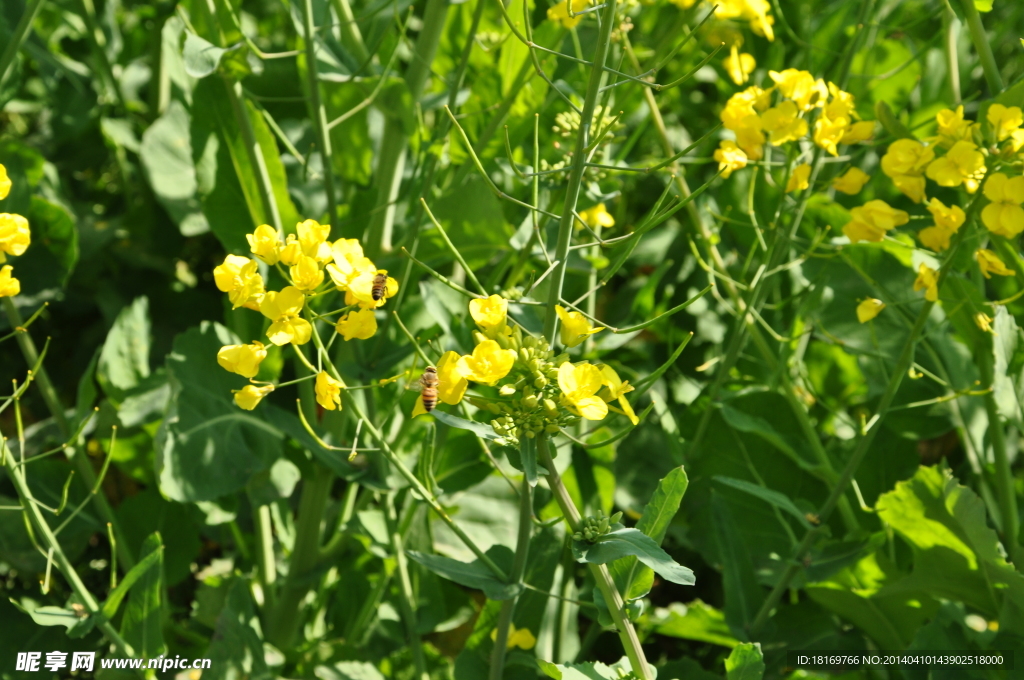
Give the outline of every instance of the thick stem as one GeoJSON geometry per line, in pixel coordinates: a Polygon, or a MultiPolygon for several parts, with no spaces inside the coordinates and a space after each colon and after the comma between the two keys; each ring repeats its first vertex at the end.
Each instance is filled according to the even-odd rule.
{"type": "Polygon", "coordinates": [[[426,669],[426,665],[420,636],[418,630],[416,613],[417,609],[416,599],[409,574],[407,558],[404,551],[403,542],[395,510],[393,495],[388,493],[385,504],[386,514],[389,527],[391,547],[395,557],[399,580],[399,584],[402,594],[399,603],[403,620],[405,624],[409,644],[413,657],[417,680],[429,680],[430,676],[426,669]]]}
{"type": "Polygon", "coordinates": [[[554,335],[557,323],[556,305],[560,304],[565,276],[579,193],[586,167],[587,155],[586,150],[590,145],[590,134],[595,110],[606,75],[604,68],[607,57],[617,5],[616,0],[608,0],[600,18],[601,23],[589,81],[581,114],[571,166],[567,182],[565,201],[559,227],[555,257],[556,265],[551,277],[543,334],[554,347],[554,335]]]}
{"type": "Polygon", "coordinates": [[[367,64],[372,57],[366,46],[362,35],[348,0],[331,0],[339,21],[344,44],[351,50],[358,61],[363,65],[367,64]]]}
{"type": "Polygon", "coordinates": [[[43,5],[44,0],[30,0],[3,53],[0,57],[0,88],[2,88],[10,71],[17,53],[27,36],[32,23],[43,5]]]}
{"type": "Polygon", "coordinates": [[[253,510],[253,515],[256,543],[258,577],[264,593],[264,605],[269,610],[273,607],[274,599],[273,589],[277,575],[273,538],[271,513],[268,505],[262,505],[253,510]]]}
{"type": "Polygon", "coordinates": [[[974,5],[974,0],[959,0],[964,14],[972,42],[978,54],[989,89],[992,96],[999,94],[1004,88],[1002,79],[979,13],[974,5]]]}
{"type": "Polygon", "coordinates": [[[255,177],[265,218],[269,224],[279,231],[282,231],[282,224],[276,200],[263,153],[255,134],[246,104],[243,99],[241,84],[225,76],[224,84],[252,166],[255,171],[255,177]]]}
{"type": "Polygon", "coordinates": [[[960,30],[960,23],[951,7],[946,3],[943,8],[944,52],[949,81],[951,104],[955,106],[961,104],[961,90],[957,46],[960,30]]]}
{"type": "MultiPolygon", "coordinates": [[[[307,83],[309,91],[314,123],[319,143],[322,161],[324,184],[328,206],[328,222],[332,225],[337,218],[337,207],[333,173],[333,156],[329,131],[327,125],[327,115],[321,97],[316,59],[316,45],[313,15],[312,0],[304,0],[304,31],[307,83]]],[[[352,23],[347,25],[356,26],[352,23]]]]}
{"type": "MultiPolygon", "coordinates": [[[[635,629],[625,613],[625,604],[606,565],[587,564],[605,601],[610,615],[614,623],[634,674],[641,680],[653,680],[653,675],[635,629]]],[[[538,441],[538,451],[541,462],[548,470],[547,482],[571,530],[575,531],[581,521],[581,516],[559,475],[550,454],[547,441],[542,438],[538,441]]]]}
{"type": "MultiPolygon", "coordinates": [[[[533,516],[533,488],[524,477],[519,493],[520,505],[519,522],[516,549],[509,583],[521,583],[525,570],[530,544],[533,516]]],[[[491,657],[489,680],[502,680],[504,671],[508,637],[519,595],[503,602],[498,621],[495,642],[491,657]]]]}

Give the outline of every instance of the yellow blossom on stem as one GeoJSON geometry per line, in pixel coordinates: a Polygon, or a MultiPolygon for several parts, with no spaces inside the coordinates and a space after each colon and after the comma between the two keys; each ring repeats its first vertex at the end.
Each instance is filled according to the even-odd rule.
{"type": "MultiPolygon", "coordinates": [[[[536,639],[529,629],[516,629],[513,623],[510,627],[507,639],[507,649],[511,649],[518,647],[524,650],[531,650],[536,644],[536,639]]],[[[491,639],[497,640],[497,626],[492,630],[491,639]]]]}
{"type": "Polygon", "coordinates": [[[736,142],[729,140],[725,140],[720,143],[720,147],[714,151],[714,158],[718,163],[723,178],[727,178],[736,170],[746,167],[748,158],[747,154],[737,146],[736,142]]]}
{"type": "Polygon", "coordinates": [[[227,371],[252,379],[257,375],[261,362],[267,357],[267,351],[262,343],[257,340],[250,344],[232,345],[223,346],[218,352],[217,357],[218,364],[227,371]]]}
{"type": "Polygon", "coordinates": [[[790,68],[781,72],[769,71],[769,75],[776,84],[783,96],[793,101],[801,111],[806,111],[823,105],[829,94],[828,88],[823,80],[814,78],[810,72],[790,68]]]}
{"type": "Polygon", "coordinates": [[[277,230],[268,225],[264,224],[257,227],[252,234],[246,234],[246,238],[249,244],[251,252],[259,259],[269,265],[275,265],[280,259],[280,253],[282,246],[280,235],[277,230]]]}
{"type": "Polygon", "coordinates": [[[306,220],[296,225],[297,240],[304,255],[311,257],[320,262],[325,262],[330,260],[332,256],[331,244],[326,240],[330,233],[330,225],[320,225],[316,220],[306,220]]]}
{"type": "Polygon", "coordinates": [[[8,175],[7,171],[4,165],[0,163],[0,200],[4,199],[8,196],[12,186],[12,182],[8,175]]]}
{"type": "Polygon", "coordinates": [[[922,175],[930,162],[934,159],[934,149],[914,139],[901,139],[890,144],[886,153],[881,160],[881,166],[883,173],[890,177],[899,190],[916,202],[920,202],[924,197],[925,181],[922,175]]]}
{"type": "Polygon", "coordinates": [[[959,141],[952,146],[945,156],[934,160],[928,165],[926,175],[941,186],[952,187],[958,186],[984,172],[984,157],[973,142],[967,141],[959,141]]]}
{"type": "Polygon", "coordinates": [[[885,303],[880,300],[872,298],[868,298],[859,303],[856,309],[858,321],[863,324],[870,320],[875,318],[886,307],[885,303]]]}
{"type": "Polygon", "coordinates": [[[950,244],[950,239],[954,232],[936,225],[925,228],[918,232],[918,238],[924,246],[936,252],[940,252],[949,248],[950,244]]]}
{"type": "Polygon", "coordinates": [[[953,146],[956,142],[964,140],[971,141],[973,124],[969,121],[964,120],[963,109],[962,105],[953,110],[945,109],[936,114],[936,121],[939,140],[942,145],[949,147],[953,146]]]}
{"type": "Polygon", "coordinates": [[[725,58],[724,65],[727,73],[736,85],[741,85],[747,82],[756,65],[755,57],[747,53],[740,53],[736,44],[733,44],[730,50],[730,55],[725,58]]]}
{"type": "Polygon", "coordinates": [[[336,324],[336,330],[346,342],[354,338],[365,340],[373,336],[378,329],[375,313],[372,309],[358,309],[343,316],[336,324]]]}
{"type": "Polygon", "coordinates": [[[494,294],[486,298],[473,299],[469,303],[469,311],[475,323],[487,334],[491,335],[502,332],[506,327],[508,301],[499,295],[494,294]]]}
{"type": "Polygon", "coordinates": [[[874,135],[875,121],[857,121],[848,126],[839,143],[850,145],[867,141],[871,139],[874,135]]]}
{"type": "Polygon", "coordinates": [[[5,254],[20,256],[25,252],[30,244],[31,238],[28,221],[20,214],[0,213],[0,265],[6,261],[5,254]]]}
{"type": "Polygon", "coordinates": [[[833,180],[832,187],[841,192],[849,195],[853,195],[858,193],[862,190],[864,185],[869,181],[870,177],[860,169],[852,166],[847,172],[833,180]]]}
{"type": "Polygon", "coordinates": [[[338,289],[344,291],[348,290],[355,279],[364,272],[376,272],[376,267],[370,259],[364,256],[362,248],[357,239],[340,239],[334,242],[332,252],[334,261],[326,266],[327,272],[338,289]]]}
{"type": "Polygon", "coordinates": [[[233,390],[235,403],[241,408],[249,411],[254,410],[263,398],[275,390],[274,386],[269,385],[265,386],[247,385],[240,390],[233,390]]]}
{"type": "Polygon", "coordinates": [[[813,138],[816,145],[824,149],[834,156],[838,155],[838,147],[845,135],[849,124],[849,119],[845,117],[833,118],[824,110],[815,123],[813,138]]]}
{"type": "Polygon", "coordinates": [[[315,395],[317,403],[326,410],[340,410],[342,406],[341,399],[341,391],[345,385],[340,381],[333,378],[326,371],[320,371],[317,375],[315,381],[315,395]]]}
{"type": "Polygon", "coordinates": [[[937,301],[938,297],[938,272],[923,263],[919,265],[918,276],[913,285],[914,291],[925,290],[925,299],[932,302],[937,301]]]}
{"type": "Polygon", "coordinates": [[[994,334],[992,327],[993,318],[982,312],[979,312],[974,315],[974,320],[976,325],[981,331],[994,334]]]}
{"type": "Polygon", "coordinates": [[[468,380],[489,385],[493,385],[508,374],[514,364],[517,354],[514,349],[502,349],[498,343],[490,338],[478,344],[474,349],[472,354],[460,357],[457,364],[457,371],[468,380]]]}
{"type": "Polygon", "coordinates": [[[788,193],[807,189],[809,185],[809,178],[811,170],[811,165],[806,163],[800,165],[793,169],[788,180],[785,192],[788,193]]]}
{"type": "Polygon", "coordinates": [[[994,173],[988,179],[984,188],[984,195],[992,202],[982,210],[982,222],[993,233],[1009,238],[1013,238],[1024,231],[1024,209],[1020,208],[1024,200],[1024,177],[1019,176],[1011,178],[1002,173],[994,173]]]}
{"type": "Polygon", "coordinates": [[[762,128],[769,133],[769,141],[775,147],[789,141],[794,141],[806,135],[808,128],[807,121],[799,117],[797,106],[794,102],[788,100],[781,102],[778,106],[768,109],[761,117],[762,128]]]}
{"type": "Polygon", "coordinates": [[[216,286],[220,290],[227,293],[234,309],[244,306],[251,302],[258,304],[264,293],[264,283],[258,271],[258,265],[257,261],[245,257],[228,254],[223,263],[214,268],[213,272],[216,286]]]}
{"type": "Polygon", "coordinates": [[[1001,276],[1010,276],[1016,272],[1008,268],[997,254],[990,250],[986,249],[980,249],[975,252],[975,256],[982,274],[987,280],[993,274],[1001,276]]]}
{"type": "MultiPolygon", "coordinates": [[[[761,118],[756,115],[749,115],[741,121],[734,130],[736,138],[735,143],[743,152],[748,160],[760,160],[763,155],[763,147],[766,140],[762,128],[761,118]]],[[[727,142],[722,142],[723,149],[727,142]]]]}
{"type": "Polygon", "coordinates": [[[346,298],[346,304],[356,304],[365,309],[373,309],[383,306],[389,298],[393,297],[398,291],[400,285],[393,277],[387,276],[387,270],[363,270],[353,279],[348,287],[346,298]],[[382,296],[377,300],[373,299],[374,280],[379,273],[385,275],[386,281],[382,296]]]}
{"type": "Polygon", "coordinates": [[[305,255],[300,255],[295,265],[291,266],[289,272],[293,285],[303,291],[313,291],[324,281],[324,273],[320,268],[316,260],[312,257],[305,255]]]}
{"type": "Polygon", "coordinates": [[[577,15],[588,6],[590,0],[571,0],[571,5],[573,16],[569,15],[569,0],[562,0],[561,2],[547,10],[547,18],[552,21],[558,21],[566,28],[571,28],[577,25],[584,17],[577,15]]]}
{"type": "Polygon", "coordinates": [[[1024,115],[1021,108],[1016,106],[1008,107],[1002,104],[994,103],[989,107],[986,118],[992,126],[997,143],[1010,137],[1024,122],[1024,115]]]}
{"type": "Polygon", "coordinates": [[[883,201],[876,199],[851,210],[851,220],[842,229],[844,234],[848,236],[853,243],[860,241],[881,241],[886,232],[909,221],[909,214],[904,211],[893,208],[883,201]]]}
{"type": "Polygon", "coordinates": [[[588,420],[601,420],[607,416],[608,409],[607,403],[595,394],[604,386],[604,376],[598,367],[588,363],[573,364],[566,362],[559,367],[558,374],[558,384],[563,396],[563,400],[572,412],[588,420]]]}
{"type": "Polygon", "coordinates": [[[468,381],[459,368],[461,356],[456,352],[448,350],[438,362],[436,367],[438,379],[438,398],[445,404],[454,405],[459,403],[462,399],[468,386],[468,381]]]}
{"type": "Polygon", "coordinates": [[[758,112],[764,112],[770,106],[770,93],[755,85],[731,96],[727,102],[720,116],[725,128],[733,130],[737,129],[748,116],[757,116],[758,112]]]}
{"type": "Polygon", "coordinates": [[[0,267],[0,297],[12,297],[19,294],[21,289],[19,280],[12,275],[13,268],[10,264],[0,267]]]}
{"type": "Polygon", "coordinates": [[[294,265],[302,254],[302,250],[301,245],[294,234],[288,234],[284,246],[282,246],[279,252],[279,261],[285,265],[289,266],[294,265]]]}
{"type": "MultiPolygon", "coordinates": [[[[587,225],[592,228],[599,226],[604,227],[611,227],[615,225],[615,221],[612,215],[607,211],[605,203],[602,202],[586,210],[580,212],[579,215],[587,225]]],[[[575,224],[577,229],[582,228],[581,225],[575,224]]]]}
{"type": "Polygon", "coordinates": [[[600,368],[604,385],[608,391],[608,395],[603,397],[606,402],[617,400],[622,411],[635,427],[640,422],[631,406],[624,396],[635,389],[633,386],[629,385],[628,381],[622,381],[616,372],[609,365],[602,365],[600,368]]]}
{"type": "Polygon", "coordinates": [[[589,336],[604,330],[604,327],[592,327],[588,319],[581,313],[576,311],[568,311],[560,305],[556,305],[556,312],[561,322],[560,337],[562,344],[568,347],[575,347],[580,344],[589,336]]]}
{"type": "Polygon", "coordinates": [[[300,316],[304,306],[305,298],[302,291],[292,286],[288,286],[279,292],[268,291],[260,304],[260,312],[273,322],[267,331],[267,336],[273,344],[280,346],[290,343],[301,346],[310,340],[312,328],[309,322],[300,316]]]}
{"type": "Polygon", "coordinates": [[[956,232],[965,221],[966,217],[965,213],[959,206],[953,205],[948,207],[936,198],[932,198],[926,207],[933,217],[937,226],[956,232]]]}

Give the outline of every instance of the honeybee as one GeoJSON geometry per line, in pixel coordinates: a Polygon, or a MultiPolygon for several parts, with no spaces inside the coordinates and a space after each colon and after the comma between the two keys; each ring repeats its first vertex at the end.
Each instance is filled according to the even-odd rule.
{"type": "Polygon", "coordinates": [[[388,289],[387,288],[387,270],[378,270],[372,282],[371,295],[372,299],[376,302],[387,296],[388,289]]]}
{"type": "Polygon", "coordinates": [[[438,391],[439,379],[437,373],[437,369],[433,366],[427,366],[423,374],[419,380],[423,406],[427,412],[431,412],[436,406],[438,399],[438,391]]]}

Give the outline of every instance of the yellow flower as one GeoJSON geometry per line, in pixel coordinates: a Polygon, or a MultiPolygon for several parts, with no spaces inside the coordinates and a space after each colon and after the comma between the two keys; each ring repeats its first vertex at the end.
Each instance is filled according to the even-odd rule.
{"type": "Polygon", "coordinates": [[[832,98],[829,102],[825,104],[823,112],[827,114],[830,118],[850,118],[854,116],[855,106],[854,96],[850,93],[843,90],[833,83],[829,82],[827,89],[832,98]]]}
{"type": "Polygon", "coordinates": [[[870,177],[860,169],[852,166],[847,172],[833,180],[832,185],[836,190],[849,195],[853,195],[859,193],[865,184],[869,181],[870,177]]]}
{"type": "Polygon", "coordinates": [[[341,400],[341,389],[345,386],[344,383],[331,377],[327,372],[322,371],[317,374],[315,381],[315,390],[316,400],[318,404],[327,410],[340,410],[342,405],[341,400]]]}
{"type": "Polygon", "coordinates": [[[918,238],[924,246],[934,251],[939,252],[948,249],[950,244],[950,239],[954,232],[936,225],[922,229],[918,234],[918,238]]]}
{"type": "Polygon", "coordinates": [[[230,254],[225,257],[224,262],[213,269],[216,287],[220,290],[227,293],[234,309],[247,305],[249,302],[258,304],[264,293],[264,283],[258,271],[258,261],[244,257],[230,254]]]}
{"type": "Polygon", "coordinates": [[[891,178],[899,190],[916,202],[920,202],[924,197],[925,182],[922,175],[927,166],[934,158],[934,149],[914,139],[901,139],[891,143],[881,161],[881,167],[884,173],[891,178]]]}
{"type": "Polygon", "coordinates": [[[975,252],[975,257],[979,265],[981,272],[985,278],[991,278],[992,274],[1003,276],[1012,276],[1016,271],[1007,268],[1003,261],[993,251],[986,249],[980,249],[975,252]]]}
{"type": "MultiPolygon", "coordinates": [[[[611,227],[615,225],[614,217],[606,211],[606,205],[602,202],[586,210],[580,212],[579,215],[587,225],[593,228],[598,226],[605,227],[611,227]]],[[[581,228],[578,224],[576,228],[581,228]]]]}
{"type": "Polygon", "coordinates": [[[5,253],[15,256],[19,256],[23,254],[30,244],[31,236],[28,221],[22,216],[18,214],[0,213],[0,265],[6,261],[5,253]]]}
{"type": "Polygon", "coordinates": [[[316,260],[312,257],[305,255],[300,255],[295,265],[290,267],[290,275],[293,285],[301,290],[308,291],[313,291],[324,281],[324,273],[319,267],[316,260]]]}
{"type": "Polygon", "coordinates": [[[297,240],[304,255],[311,257],[320,262],[328,262],[332,256],[331,244],[326,240],[330,233],[330,225],[320,225],[316,220],[306,220],[296,225],[297,240]]]}
{"type": "Polygon", "coordinates": [[[273,392],[275,388],[271,385],[263,386],[250,385],[245,386],[240,390],[233,390],[235,403],[242,409],[251,411],[257,406],[264,397],[273,392]]]}
{"type": "Polygon", "coordinates": [[[733,130],[737,129],[748,116],[756,116],[758,112],[764,112],[770,105],[770,93],[755,85],[731,96],[727,102],[725,107],[720,115],[724,127],[733,130]]]}
{"type": "Polygon", "coordinates": [[[337,332],[342,336],[346,342],[354,338],[366,340],[373,336],[377,330],[377,325],[375,313],[372,309],[359,309],[349,313],[344,316],[337,322],[336,327],[337,332]]]}
{"type": "Polygon", "coordinates": [[[992,126],[998,143],[1010,137],[1014,131],[1024,123],[1024,116],[1020,107],[1015,106],[1007,107],[999,103],[995,103],[989,106],[987,114],[987,119],[992,126]]]}
{"type": "Polygon", "coordinates": [[[789,178],[785,191],[787,193],[794,191],[803,190],[807,189],[809,185],[809,178],[811,170],[811,165],[806,163],[798,166],[793,170],[789,178]]]}
{"type": "Polygon", "coordinates": [[[793,101],[782,101],[778,106],[768,109],[761,117],[762,128],[769,133],[769,141],[774,146],[778,146],[788,141],[794,141],[804,136],[808,130],[808,125],[807,121],[799,117],[797,106],[793,101]]]}
{"type": "Polygon", "coordinates": [[[279,346],[291,343],[298,345],[304,344],[310,340],[312,328],[309,322],[299,316],[303,310],[305,299],[302,291],[292,286],[288,286],[279,292],[268,291],[260,304],[260,312],[273,322],[267,330],[267,335],[272,343],[279,346]]]}
{"type": "Polygon", "coordinates": [[[588,363],[581,363],[576,365],[566,362],[559,367],[558,376],[558,383],[563,396],[563,400],[572,412],[588,420],[600,420],[607,416],[608,410],[607,403],[595,394],[604,386],[604,376],[598,367],[588,363]]]}
{"type": "MultiPolygon", "coordinates": [[[[516,629],[514,625],[510,625],[510,628],[507,639],[507,649],[512,649],[516,647],[520,647],[524,650],[530,650],[536,645],[536,639],[529,629],[516,629]]],[[[491,640],[497,640],[497,628],[493,628],[491,635],[491,640]]]]}
{"type": "Polygon", "coordinates": [[[936,198],[932,198],[926,207],[933,217],[937,226],[956,232],[964,222],[966,217],[965,213],[959,206],[953,205],[948,207],[936,198]]]}
{"type": "Polygon", "coordinates": [[[748,21],[753,32],[766,38],[770,41],[774,40],[773,24],[775,20],[768,13],[771,5],[765,0],[717,0],[715,13],[717,18],[724,19],[740,19],[748,21]]]}
{"type": "Polygon", "coordinates": [[[962,140],[971,140],[973,123],[964,120],[962,105],[955,110],[945,109],[936,114],[936,120],[939,140],[942,145],[949,147],[962,140]]]}
{"type": "Polygon", "coordinates": [[[9,194],[12,184],[4,165],[0,163],[0,200],[5,199],[9,194]]]}
{"type": "Polygon", "coordinates": [[[350,283],[346,297],[346,304],[358,303],[364,309],[373,309],[383,306],[387,299],[391,298],[398,292],[399,286],[397,280],[387,275],[387,270],[362,270],[350,283]],[[385,290],[379,300],[373,300],[373,284],[378,273],[386,276],[385,290]]]}
{"type": "Polygon", "coordinates": [[[590,0],[572,0],[572,11],[574,16],[569,15],[568,0],[563,1],[547,10],[547,19],[554,21],[558,21],[566,28],[571,28],[577,25],[581,21],[583,17],[577,14],[588,6],[590,0]]]}
{"type": "Polygon", "coordinates": [[[925,299],[934,303],[938,298],[938,272],[923,263],[919,267],[919,273],[913,285],[913,289],[917,291],[925,289],[925,299]]]}
{"type": "Polygon", "coordinates": [[[974,315],[974,320],[977,327],[983,332],[994,333],[991,326],[993,318],[982,312],[979,312],[974,315]]]}
{"type": "Polygon", "coordinates": [[[839,143],[850,145],[867,141],[873,137],[875,125],[875,121],[859,121],[849,125],[839,143]]]}
{"type": "Polygon", "coordinates": [[[625,396],[629,392],[633,391],[635,388],[626,381],[622,381],[616,372],[609,365],[601,365],[600,369],[602,376],[604,385],[608,390],[608,396],[603,397],[606,403],[613,400],[617,400],[623,412],[635,427],[639,422],[639,420],[625,396]]]}
{"type": "Polygon", "coordinates": [[[746,167],[748,158],[747,154],[741,149],[737,145],[734,141],[729,140],[725,140],[720,143],[720,147],[714,151],[714,158],[719,164],[719,170],[722,171],[722,177],[727,178],[736,170],[746,167]]]}
{"type": "MultiPolygon", "coordinates": [[[[762,125],[760,117],[756,115],[750,115],[740,121],[734,132],[736,137],[735,144],[746,154],[746,158],[750,160],[760,160],[763,155],[763,147],[766,140],[762,130],[762,125]]],[[[727,143],[723,142],[723,146],[727,143]]]]}
{"type": "Polygon", "coordinates": [[[458,404],[462,399],[468,386],[467,380],[459,368],[461,359],[459,353],[452,351],[448,351],[442,357],[436,366],[438,379],[438,398],[444,403],[451,405],[458,404]]]}
{"type": "Polygon", "coordinates": [[[881,300],[869,298],[859,303],[856,309],[858,321],[863,324],[877,316],[887,306],[881,300]]]}
{"type": "Polygon", "coordinates": [[[926,175],[941,186],[952,187],[959,186],[967,180],[971,179],[980,172],[984,172],[984,157],[973,142],[967,141],[959,141],[954,144],[944,157],[936,159],[928,165],[926,175]]]}
{"type": "Polygon", "coordinates": [[[838,155],[837,147],[842,141],[848,128],[849,119],[845,117],[832,118],[824,110],[815,123],[813,139],[816,145],[824,149],[834,156],[838,155]]]}
{"type": "Polygon", "coordinates": [[[1011,178],[1002,173],[995,173],[989,177],[984,188],[984,194],[992,202],[982,210],[982,221],[991,232],[1011,239],[1024,231],[1024,209],[1020,208],[1024,200],[1024,177],[1019,176],[1011,178]]]}
{"type": "Polygon", "coordinates": [[[0,297],[12,297],[20,293],[20,281],[12,276],[13,267],[10,265],[5,265],[0,270],[0,297]]]}
{"type": "Polygon", "coordinates": [[[751,55],[746,53],[739,53],[737,45],[733,44],[730,51],[730,55],[724,59],[724,65],[728,75],[736,85],[742,85],[748,81],[750,75],[756,66],[755,58],[751,55]]]}
{"type": "Polygon", "coordinates": [[[376,267],[372,261],[364,256],[362,248],[358,240],[354,239],[340,239],[334,242],[332,252],[334,262],[326,267],[327,272],[336,286],[340,290],[348,290],[355,279],[364,272],[376,272],[376,267]]]}
{"type": "Polygon", "coordinates": [[[493,385],[509,373],[515,361],[517,354],[514,349],[502,349],[495,340],[487,339],[478,344],[474,349],[472,355],[462,356],[457,363],[457,371],[467,379],[484,384],[493,385]]]}
{"type": "Polygon", "coordinates": [[[806,111],[823,105],[828,96],[828,88],[822,79],[815,79],[811,73],[791,68],[781,72],[769,71],[769,75],[776,84],[780,92],[788,99],[792,100],[801,111],[806,111]]]}
{"type": "Polygon", "coordinates": [[[469,311],[476,324],[487,334],[499,333],[506,328],[506,324],[508,301],[499,295],[492,295],[487,298],[474,299],[469,302],[469,311]]]}
{"type": "Polygon", "coordinates": [[[258,258],[269,265],[275,265],[280,259],[280,253],[282,246],[279,233],[271,226],[264,224],[256,228],[252,234],[246,234],[246,238],[249,244],[251,252],[258,258]]]}
{"type": "Polygon", "coordinates": [[[592,327],[589,321],[582,313],[575,311],[568,311],[560,305],[556,305],[556,312],[561,322],[560,335],[561,342],[568,347],[574,347],[580,344],[589,336],[605,329],[601,327],[592,327]]]}
{"type": "Polygon", "coordinates": [[[295,264],[298,260],[299,256],[303,254],[301,246],[294,234],[289,234],[286,239],[285,245],[279,250],[279,261],[284,264],[290,266],[295,264]]]}
{"type": "Polygon", "coordinates": [[[260,363],[268,356],[264,345],[257,340],[250,344],[232,345],[224,346],[218,351],[217,358],[219,365],[226,370],[250,379],[254,378],[258,374],[260,363]]]}
{"type": "Polygon", "coordinates": [[[901,210],[894,209],[882,200],[872,200],[860,207],[851,209],[851,220],[842,229],[844,234],[848,236],[853,243],[860,241],[881,241],[886,232],[909,221],[909,214],[901,210]]]}

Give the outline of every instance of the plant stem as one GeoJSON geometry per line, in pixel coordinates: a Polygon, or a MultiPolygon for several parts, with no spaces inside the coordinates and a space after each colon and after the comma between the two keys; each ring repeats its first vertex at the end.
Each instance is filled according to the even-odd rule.
{"type": "MultiPolygon", "coordinates": [[[[533,489],[524,476],[519,494],[520,502],[519,522],[517,540],[510,583],[521,583],[524,575],[529,549],[533,517],[533,489]]],[[[515,609],[519,596],[506,600],[502,604],[497,625],[496,637],[491,657],[489,680],[502,680],[504,671],[508,637],[515,609]]]]}
{"type": "Polygon", "coordinates": [[[600,16],[600,28],[593,60],[593,64],[581,114],[571,166],[567,181],[565,201],[559,227],[554,260],[558,262],[551,278],[543,332],[549,343],[554,347],[554,335],[557,323],[556,305],[560,304],[579,194],[586,168],[587,155],[586,150],[590,144],[590,132],[601,88],[606,78],[605,67],[617,5],[617,0],[607,0],[606,5],[600,16]]]}
{"type": "MultiPolygon", "coordinates": [[[[316,43],[313,16],[312,0],[304,0],[304,33],[307,82],[315,127],[321,152],[324,183],[328,206],[328,223],[332,225],[338,216],[333,174],[333,156],[330,135],[327,125],[327,115],[321,97],[316,59],[316,43]]],[[[356,24],[347,24],[339,17],[345,25],[353,26],[356,24]]]]}
{"type": "Polygon", "coordinates": [[[417,680],[429,680],[430,676],[426,669],[426,665],[420,636],[417,627],[416,600],[409,574],[407,558],[404,551],[403,542],[395,510],[393,494],[389,493],[386,497],[385,504],[386,516],[389,527],[391,547],[395,557],[399,580],[399,584],[402,594],[399,602],[408,637],[408,641],[413,657],[417,680]]]}
{"type": "MultiPolygon", "coordinates": [[[[654,680],[635,629],[625,613],[623,600],[606,565],[587,564],[605,601],[612,619],[615,625],[634,674],[641,680],[654,680]]],[[[541,463],[548,469],[547,482],[572,532],[580,525],[581,516],[559,475],[549,452],[547,439],[542,437],[538,441],[538,452],[541,463]]]]}
{"type": "Polygon", "coordinates": [[[268,505],[262,505],[252,511],[255,531],[258,574],[259,580],[264,592],[264,604],[268,611],[273,607],[274,598],[273,587],[276,581],[277,574],[273,538],[271,513],[268,505]]]}
{"type": "Polygon", "coordinates": [[[19,22],[15,28],[3,53],[0,57],[0,88],[2,88],[10,71],[18,51],[28,35],[32,23],[43,5],[44,0],[30,0],[19,22]]]}
{"type": "MultiPolygon", "coordinates": [[[[34,377],[45,402],[65,440],[74,434],[58,395],[45,367],[40,366],[34,377]]],[[[118,520],[105,496],[101,493],[94,493],[91,498],[104,521],[112,525],[116,538],[116,548],[120,562],[126,572],[134,566],[136,562],[118,520]]],[[[69,456],[87,488],[91,489],[95,487],[97,478],[85,451],[73,442],[64,452],[69,456]]],[[[15,336],[27,364],[31,367],[37,365],[39,354],[31,335],[27,332],[20,332],[15,336]]],[[[17,308],[10,297],[5,297],[2,302],[5,313],[12,328],[22,328],[24,322],[17,308]]]]}
{"type": "Polygon", "coordinates": [[[372,57],[368,50],[348,0],[330,0],[338,17],[345,46],[351,50],[358,61],[364,65],[368,63],[372,57]]]}
{"type": "MultiPolygon", "coordinates": [[[[376,205],[364,241],[368,256],[373,258],[392,249],[392,235],[398,196],[404,170],[407,134],[400,116],[388,114],[385,124],[375,180],[378,193],[376,205]]],[[[418,103],[442,36],[449,4],[447,0],[427,0],[423,27],[417,40],[412,60],[404,77],[414,105],[418,103]]]]}
{"type": "Polygon", "coordinates": [[[959,21],[947,1],[943,8],[943,28],[945,35],[943,44],[950,88],[951,104],[955,106],[961,104],[961,93],[957,46],[960,29],[959,21]]]}
{"type": "Polygon", "coordinates": [[[283,228],[279,211],[263,153],[255,134],[246,104],[243,98],[241,84],[224,76],[224,84],[251,163],[255,171],[255,177],[264,213],[264,217],[270,225],[279,231],[283,228]]]}
{"type": "Polygon", "coordinates": [[[964,14],[972,42],[978,54],[991,95],[995,96],[1004,90],[1003,82],[979,13],[974,5],[974,0],[959,0],[964,14]]]}

